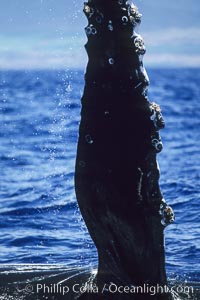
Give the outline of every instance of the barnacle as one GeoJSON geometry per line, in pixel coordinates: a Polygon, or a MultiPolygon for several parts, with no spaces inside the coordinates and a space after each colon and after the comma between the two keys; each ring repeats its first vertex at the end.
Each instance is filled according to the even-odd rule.
{"type": "Polygon", "coordinates": [[[94,35],[98,34],[97,33],[97,29],[91,24],[85,28],[85,33],[86,31],[87,36],[94,35]]]}
{"type": "Polygon", "coordinates": [[[140,14],[138,9],[137,6],[136,7],[133,3],[132,5],[131,3],[129,11],[130,15],[130,20],[131,22],[136,24],[141,22],[141,20],[142,14],[140,14]]]}
{"type": "Polygon", "coordinates": [[[157,103],[153,102],[152,101],[150,108],[155,111],[157,112],[161,112],[161,108],[160,107],[157,103]]]}
{"type": "Polygon", "coordinates": [[[85,1],[83,10],[87,17],[90,18],[91,18],[94,13],[94,9],[93,8],[89,6],[87,2],[86,3],[85,1]]]}
{"type": "Polygon", "coordinates": [[[134,42],[135,48],[135,52],[142,55],[145,54],[146,50],[144,43],[144,39],[143,41],[142,37],[138,36],[136,38],[135,36],[134,42]]]}
{"type": "Polygon", "coordinates": [[[159,130],[164,128],[165,126],[165,122],[162,115],[160,106],[154,102],[153,101],[150,105],[151,114],[150,118],[152,122],[153,121],[154,126],[156,130],[159,130]]]}
{"type": "Polygon", "coordinates": [[[84,11],[86,14],[90,14],[91,10],[90,6],[85,3],[84,6],[84,11]]]}

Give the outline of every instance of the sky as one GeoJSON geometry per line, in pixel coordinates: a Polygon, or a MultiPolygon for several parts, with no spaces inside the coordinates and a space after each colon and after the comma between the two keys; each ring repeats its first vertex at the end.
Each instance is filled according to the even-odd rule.
{"type": "MultiPolygon", "coordinates": [[[[85,68],[87,61],[87,55],[85,51],[84,46],[87,40],[85,35],[84,28],[88,23],[82,11],[84,0],[0,0],[0,18],[1,22],[0,33],[0,70],[11,69],[54,69],[85,68]]],[[[145,41],[147,52],[144,59],[145,65],[153,67],[200,67],[200,0],[135,0],[134,2],[138,7],[143,16],[142,23],[139,30],[145,41]]]]}

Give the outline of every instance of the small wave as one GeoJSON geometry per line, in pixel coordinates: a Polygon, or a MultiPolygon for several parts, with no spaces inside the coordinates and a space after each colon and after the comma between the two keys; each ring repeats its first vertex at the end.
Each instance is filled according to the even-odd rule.
{"type": "Polygon", "coordinates": [[[65,211],[69,212],[70,211],[76,209],[77,205],[76,201],[69,203],[61,205],[55,205],[43,207],[36,207],[38,208],[32,207],[22,208],[11,210],[5,211],[7,212],[2,212],[1,215],[8,216],[29,216],[48,213],[56,211],[62,212],[65,211]]]}

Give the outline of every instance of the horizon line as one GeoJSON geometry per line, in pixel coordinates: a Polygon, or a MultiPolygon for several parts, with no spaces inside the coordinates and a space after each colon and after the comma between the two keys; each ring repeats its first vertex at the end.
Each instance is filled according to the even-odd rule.
{"type": "MultiPolygon", "coordinates": [[[[1,68],[0,66],[0,72],[19,71],[25,72],[34,71],[85,71],[87,66],[85,67],[65,67],[67,68],[61,67],[38,67],[26,68],[22,67],[12,68],[1,68]]],[[[180,65],[179,64],[174,66],[170,65],[159,65],[161,66],[155,65],[146,65],[145,67],[148,72],[148,69],[164,69],[168,70],[179,69],[200,69],[200,65],[195,65],[197,66],[191,65],[192,66],[180,65]]]]}

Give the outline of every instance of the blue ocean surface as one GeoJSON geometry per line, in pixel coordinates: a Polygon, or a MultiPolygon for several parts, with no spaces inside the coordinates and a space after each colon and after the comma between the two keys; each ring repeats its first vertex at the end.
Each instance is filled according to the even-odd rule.
{"type": "MultiPolygon", "coordinates": [[[[80,214],[77,204],[74,189],[74,170],[81,106],[80,101],[84,86],[84,71],[61,71],[54,70],[50,71],[0,71],[0,136],[1,140],[0,147],[0,264],[63,264],[67,266],[97,266],[97,254],[80,214]]],[[[166,128],[161,132],[164,148],[163,152],[158,156],[161,172],[160,184],[166,200],[174,209],[176,216],[176,221],[166,229],[166,265],[169,276],[180,275],[192,280],[200,281],[200,218],[199,209],[200,187],[200,112],[199,108],[200,84],[200,69],[148,69],[151,84],[148,97],[161,105],[166,124],[166,128]]]]}

